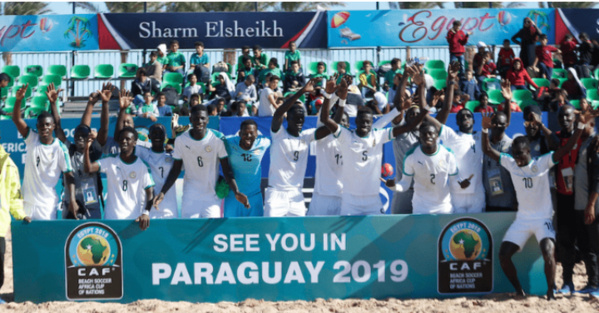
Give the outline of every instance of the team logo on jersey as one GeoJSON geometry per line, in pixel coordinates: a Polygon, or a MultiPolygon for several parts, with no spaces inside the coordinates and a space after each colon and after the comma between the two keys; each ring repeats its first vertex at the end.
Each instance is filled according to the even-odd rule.
{"type": "Polygon", "coordinates": [[[444,160],[439,160],[438,163],[437,162],[439,168],[443,168],[445,167],[445,163],[444,160]]]}
{"type": "Polygon", "coordinates": [[[536,145],[538,146],[535,146],[535,149],[534,147],[535,151],[540,151],[540,145],[536,145]]]}
{"type": "Polygon", "coordinates": [[[438,293],[443,294],[484,293],[493,292],[493,243],[491,234],[485,224],[478,220],[470,217],[465,218],[459,218],[448,223],[439,236],[438,247],[438,293]]]}
{"type": "Polygon", "coordinates": [[[121,299],[123,295],[123,278],[122,247],[121,242],[116,232],[103,223],[92,222],[80,225],[69,234],[65,246],[65,253],[66,297],[70,300],[89,300],[112,299],[121,299]]]}
{"type": "Polygon", "coordinates": [[[131,179],[135,179],[136,177],[136,172],[132,171],[134,172],[130,172],[129,176],[131,179]]]}
{"type": "Polygon", "coordinates": [[[533,173],[537,173],[538,172],[538,168],[537,165],[533,165],[531,169],[531,170],[533,173]]]}
{"type": "Polygon", "coordinates": [[[170,157],[167,157],[165,160],[166,163],[172,163],[173,161],[174,160],[170,157]]]}
{"type": "Polygon", "coordinates": [[[207,147],[206,145],[205,151],[207,152],[211,152],[212,150],[211,146],[209,144],[207,147]]]}

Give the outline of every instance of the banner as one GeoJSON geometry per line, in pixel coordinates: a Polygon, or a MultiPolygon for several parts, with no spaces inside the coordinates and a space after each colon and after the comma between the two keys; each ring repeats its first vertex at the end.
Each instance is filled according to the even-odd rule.
{"type": "Polygon", "coordinates": [[[99,50],[97,19],[96,14],[78,14],[76,15],[34,15],[12,16],[0,16],[0,51],[20,52],[27,51],[60,51],[83,50],[99,50]]]}
{"type": "MultiPolygon", "coordinates": [[[[132,302],[141,299],[154,299],[197,302],[242,301],[249,298],[272,301],[313,300],[320,298],[433,298],[509,292],[514,291],[501,269],[498,258],[501,241],[516,214],[503,212],[467,215],[414,215],[339,217],[249,218],[176,220],[152,220],[149,229],[142,232],[133,220],[88,222],[70,221],[35,221],[29,224],[18,221],[12,223],[14,290],[15,302],[31,301],[35,302],[80,300],[132,302]]],[[[532,237],[521,251],[513,257],[524,290],[530,294],[543,295],[547,289],[543,271],[543,261],[536,241],[532,237]]]]}
{"type": "Polygon", "coordinates": [[[287,48],[290,41],[296,41],[297,48],[326,48],[326,11],[316,12],[234,12],[182,13],[98,14],[100,49],[155,49],[161,43],[168,43],[174,39],[179,40],[180,48],[193,49],[195,41],[202,41],[206,48],[233,48],[238,49],[245,45],[253,46],[257,44],[265,48],[287,48]]]}
{"type": "Polygon", "coordinates": [[[593,9],[560,9],[555,12],[555,28],[556,42],[559,43],[563,40],[566,34],[570,33],[575,37],[577,42],[580,42],[579,37],[580,33],[585,32],[591,40],[595,40],[599,39],[599,10],[593,9]]]}
{"type": "Polygon", "coordinates": [[[529,17],[533,20],[543,33],[547,34],[549,43],[554,43],[554,9],[462,9],[458,10],[436,9],[418,10],[353,11],[327,11],[328,43],[329,47],[343,48],[347,47],[402,46],[447,46],[446,36],[454,20],[461,20],[463,32],[472,32],[468,43],[475,46],[480,40],[487,44],[501,45],[504,39],[509,39],[522,28],[524,18],[529,17]]]}

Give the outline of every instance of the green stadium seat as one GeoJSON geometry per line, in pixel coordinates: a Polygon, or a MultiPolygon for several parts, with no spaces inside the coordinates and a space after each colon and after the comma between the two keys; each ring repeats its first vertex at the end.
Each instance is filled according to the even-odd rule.
{"type": "Polygon", "coordinates": [[[16,97],[8,97],[5,102],[3,107],[1,108],[7,113],[12,113],[15,105],[16,103],[16,97]]]}
{"type": "Polygon", "coordinates": [[[54,83],[55,87],[57,88],[61,85],[62,81],[62,79],[60,76],[53,74],[47,74],[49,75],[45,75],[42,79],[42,82],[43,84],[48,85],[52,83],[54,83]]]}
{"type": "Polygon", "coordinates": [[[519,103],[523,101],[530,100],[534,99],[533,98],[532,92],[528,90],[524,89],[519,89],[521,90],[513,90],[512,92],[513,96],[512,101],[519,103]]]}
{"type": "Polygon", "coordinates": [[[94,77],[98,79],[108,79],[113,77],[114,73],[114,67],[110,64],[100,64],[95,67],[94,72],[94,77]]]}
{"type": "Polygon", "coordinates": [[[182,84],[183,82],[183,77],[180,73],[174,72],[168,72],[163,75],[163,83],[170,84],[182,84]]]}
{"type": "Polygon", "coordinates": [[[552,77],[550,78],[567,78],[567,71],[564,69],[558,68],[554,68],[552,73],[552,77]]]}
{"type": "Polygon", "coordinates": [[[472,101],[469,101],[465,104],[465,108],[470,110],[470,111],[474,112],[477,106],[478,107],[480,104],[480,102],[475,100],[470,100],[472,101]]]}
{"type": "Polygon", "coordinates": [[[596,88],[591,90],[587,90],[587,100],[592,101],[599,101],[599,95],[596,88]]]}
{"type": "Polygon", "coordinates": [[[49,103],[48,99],[45,95],[43,96],[37,96],[33,98],[32,98],[31,102],[29,106],[25,111],[24,115],[29,118],[38,116],[41,112],[46,111],[49,109],[49,103]]]}
{"type": "Polygon", "coordinates": [[[16,65],[5,65],[2,70],[2,72],[7,74],[13,78],[15,79],[19,77],[20,75],[20,67],[16,65]]]}
{"type": "Polygon", "coordinates": [[[596,70],[595,68],[594,74],[594,78],[599,80],[599,68],[597,68],[596,70]]]}
{"type": "Polygon", "coordinates": [[[380,67],[387,64],[391,64],[391,60],[384,60],[382,61],[381,61],[378,63],[378,67],[380,67]]]}
{"type": "Polygon", "coordinates": [[[551,61],[553,62],[554,68],[562,68],[562,61],[558,59],[555,58],[551,61]]]}
{"type": "Polygon", "coordinates": [[[535,82],[536,85],[540,87],[547,87],[547,89],[550,85],[550,81],[548,79],[544,78],[532,78],[533,82],[535,82]]]}
{"type": "Polygon", "coordinates": [[[38,77],[38,78],[43,76],[43,70],[42,66],[38,65],[30,65],[25,68],[25,73],[23,74],[32,75],[38,77]]]}
{"type": "Polygon", "coordinates": [[[428,73],[433,79],[438,80],[446,80],[448,75],[446,71],[443,69],[430,69],[429,68],[428,73]]]}
{"type": "Polygon", "coordinates": [[[560,82],[559,86],[561,89],[561,87],[566,80],[567,82],[567,78],[557,78],[560,82]]]}
{"type": "Polygon", "coordinates": [[[518,103],[518,105],[522,111],[525,107],[526,107],[530,105],[538,105],[538,104],[535,100],[531,99],[527,100],[525,100],[521,102],[518,103]]]}
{"type": "MultiPolygon", "coordinates": [[[[308,69],[309,73],[309,74],[313,75],[317,73],[318,71],[317,72],[318,63],[320,62],[310,62],[308,69]]],[[[328,73],[328,69],[327,64],[323,62],[325,67],[324,74],[326,74],[328,73]]]]}
{"type": "MultiPolygon", "coordinates": [[[[335,61],[331,63],[331,68],[333,72],[333,73],[337,73],[337,64],[341,62],[343,62],[341,61],[335,61]]],[[[345,61],[343,61],[346,64],[346,72],[347,74],[351,74],[351,67],[349,62],[345,61]]]]}
{"type": "MultiPolygon", "coordinates": [[[[33,90],[34,89],[30,86],[29,86],[26,91],[25,95],[25,99],[27,99],[31,97],[33,90]]],[[[19,89],[23,86],[22,84],[18,84],[14,86],[13,85],[12,92],[13,97],[19,89]]]]}
{"type": "Polygon", "coordinates": [[[161,87],[161,91],[167,88],[172,88],[176,89],[177,93],[180,94],[182,93],[182,87],[180,83],[163,83],[161,87]]]}
{"type": "MultiPolygon", "coordinates": [[[[286,98],[294,95],[296,93],[292,91],[288,91],[288,92],[284,94],[284,98],[286,98]]],[[[301,100],[304,104],[306,100],[305,95],[306,94],[302,94],[299,99],[300,102],[301,100]]]]}
{"type": "Polygon", "coordinates": [[[47,70],[46,73],[47,74],[51,74],[60,76],[62,78],[66,77],[67,74],[67,70],[66,66],[62,65],[50,65],[47,70]]]}
{"type": "Polygon", "coordinates": [[[35,88],[38,84],[38,78],[37,76],[29,75],[23,75],[18,78],[18,81],[20,85],[29,84],[29,89],[35,88]]]}
{"type": "Polygon", "coordinates": [[[425,68],[428,69],[441,69],[446,70],[445,63],[441,60],[427,60],[424,65],[425,68]]]}
{"type": "Polygon", "coordinates": [[[503,96],[501,92],[501,90],[490,90],[488,94],[489,98],[489,103],[496,105],[500,104],[504,102],[505,102],[505,98],[503,96]]]}
{"type": "Polygon", "coordinates": [[[581,78],[580,80],[583,85],[587,90],[592,89],[597,89],[598,83],[598,82],[596,79],[592,78],[581,78]]]}
{"type": "Polygon", "coordinates": [[[135,78],[137,73],[138,67],[136,64],[128,63],[123,63],[119,65],[118,72],[118,77],[121,78],[135,78]]]}
{"type": "MultiPolygon", "coordinates": [[[[363,66],[364,60],[360,60],[362,61],[356,61],[354,65],[355,65],[355,71],[358,72],[362,72],[363,70],[363,66]]],[[[371,64],[375,64],[371,61],[370,60],[371,64]]],[[[374,66],[372,68],[374,71],[374,66]]]]}
{"type": "Polygon", "coordinates": [[[591,105],[593,109],[597,109],[599,106],[599,100],[593,100],[591,104],[591,105]]]}
{"type": "Polygon", "coordinates": [[[91,72],[90,66],[86,65],[74,65],[71,69],[71,79],[76,79],[80,80],[88,78],[91,72]]]}
{"type": "Polygon", "coordinates": [[[581,109],[580,100],[571,100],[569,101],[572,106],[577,109],[581,109]]]}
{"type": "Polygon", "coordinates": [[[499,89],[497,88],[496,88],[499,83],[500,86],[500,82],[499,79],[495,78],[485,78],[484,80],[483,78],[482,88],[484,92],[488,93],[489,90],[499,89]],[[491,89],[489,88],[489,86],[493,86],[495,88],[491,89]]]}
{"type": "Polygon", "coordinates": [[[434,80],[434,85],[435,89],[440,90],[447,87],[445,79],[440,79],[438,80],[434,80]]]}

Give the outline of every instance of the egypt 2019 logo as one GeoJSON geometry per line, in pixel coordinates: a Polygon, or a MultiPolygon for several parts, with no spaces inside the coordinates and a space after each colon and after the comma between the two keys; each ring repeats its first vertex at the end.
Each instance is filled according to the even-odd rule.
{"type": "Polygon", "coordinates": [[[69,234],[65,246],[65,255],[66,295],[69,300],[78,300],[91,299],[95,300],[106,299],[120,299],[123,295],[122,245],[118,236],[111,228],[101,223],[93,222],[80,225],[69,234]]]}

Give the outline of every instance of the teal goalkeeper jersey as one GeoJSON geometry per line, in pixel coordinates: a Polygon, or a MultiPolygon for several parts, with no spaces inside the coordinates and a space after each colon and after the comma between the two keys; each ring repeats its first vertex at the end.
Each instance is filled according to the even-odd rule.
{"type": "Polygon", "coordinates": [[[227,136],[225,143],[230,165],[233,170],[235,179],[237,183],[239,190],[246,195],[249,196],[260,192],[261,178],[262,175],[261,164],[262,159],[271,143],[270,139],[260,136],[256,139],[251,149],[247,150],[242,149],[239,145],[241,138],[236,135],[234,136],[227,136]]]}

